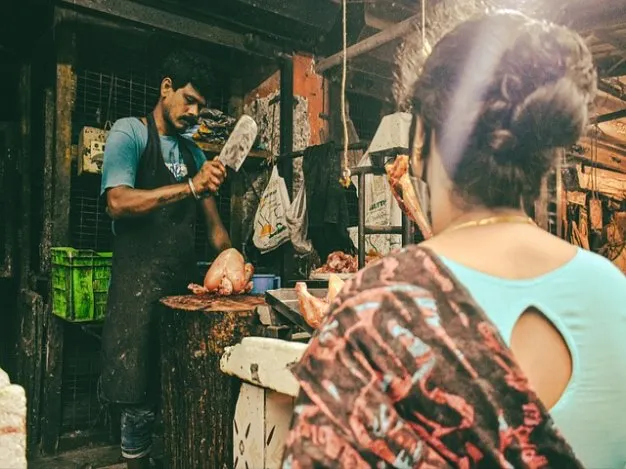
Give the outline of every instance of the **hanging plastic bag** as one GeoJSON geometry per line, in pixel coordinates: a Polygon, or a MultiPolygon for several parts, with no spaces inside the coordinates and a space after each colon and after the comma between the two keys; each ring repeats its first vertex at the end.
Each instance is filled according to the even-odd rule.
{"type": "Polygon", "coordinates": [[[311,242],[308,238],[308,221],[307,210],[306,189],[305,184],[301,184],[300,188],[295,198],[288,209],[286,216],[286,221],[290,234],[290,238],[296,253],[303,255],[311,253],[313,247],[311,242]]]}
{"type": "Polygon", "coordinates": [[[254,221],[254,226],[253,243],[263,254],[273,250],[290,240],[290,235],[286,219],[286,215],[289,204],[289,198],[286,185],[284,179],[279,175],[277,167],[274,167],[267,186],[261,197],[254,221]]]}
{"type": "MultiPolygon", "coordinates": [[[[360,177],[365,177],[365,194],[358,194],[358,197],[365,197],[365,225],[377,225],[381,226],[392,225],[399,226],[402,222],[402,213],[398,205],[394,200],[386,175],[378,175],[369,174],[360,177]]],[[[374,251],[384,255],[402,246],[402,235],[377,234],[365,236],[365,248],[366,252],[374,251]]],[[[348,229],[351,238],[355,245],[358,245],[358,227],[352,227],[348,229]]],[[[365,154],[359,162],[358,167],[373,165],[369,154],[365,154]]],[[[358,187],[357,178],[353,176],[353,183],[358,187]]]]}

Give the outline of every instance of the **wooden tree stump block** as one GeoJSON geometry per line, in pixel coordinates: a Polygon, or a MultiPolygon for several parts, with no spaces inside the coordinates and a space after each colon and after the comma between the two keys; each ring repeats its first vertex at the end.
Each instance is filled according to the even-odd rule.
{"type": "Polygon", "coordinates": [[[226,347],[240,342],[243,337],[252,335],[256,328],[255,308],[264,303],[263,298],[256,296],[212,297],[207,295],[170,297],[163,299],[161,337],[162,361],[162,403],[165,445],[164,450],[166,466],[171,469],[219,469],[233,467],[233,420],[241,381],[220,371],[220,359],[226,347]]]}

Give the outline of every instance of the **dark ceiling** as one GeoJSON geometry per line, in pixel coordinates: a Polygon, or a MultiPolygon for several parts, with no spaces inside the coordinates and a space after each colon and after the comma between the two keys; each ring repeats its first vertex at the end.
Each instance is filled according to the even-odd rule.
{"type": "MultiPolygon", "coordinates": [[[[342,49],[341,0],[23,0],[19,2],[7,2],[0,20],[0,53],[19,56],[34,45],[51,25],[51,7],[55,5],[85,15],[93,15],[109,21],[127,20],[134,25],[145,24],[153,30],[163,29],[170,33],[193,36],[197,39],[237,49],[241,52],[252,51],[270,57],[278,52],[290,53],[295,50],[313,53],[320,58],[329,56],[342,49]]],[[[594,53],[602,77],[626,75],[626,0],[516,0],[515,5],[542,5],[542,15],[576,28],[586,37],[594,53]]],[[[412,16],[421,14],[420,0],[348,0],[348,44],[352,45],[384,30],[412,16]]],[[[349,61],[349,86],[353,91],[383,99],[390,99],[394,54],[401,39],[396,39],[349,61]]],[[[453,3],[459,0],[430,0],[426,5],[453,3]]],[[[339,67],[328,70],[331,77],[339,72],[339,67]]]]}

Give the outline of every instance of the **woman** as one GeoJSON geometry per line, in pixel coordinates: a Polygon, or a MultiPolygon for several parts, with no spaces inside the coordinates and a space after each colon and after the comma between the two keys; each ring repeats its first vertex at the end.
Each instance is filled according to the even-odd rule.
{"type": "Polygon", "coordinates": [[[534,21],[515,13],[501,13],[461,24],[439,42],[426,62],[413,94],[414,125],[411,164],[414,177],[423,179],[428,186],[434,237],[418,246],[409,247],[358,273],[333,303],[329,315],[294,371],[301,385],[284,457],[284,468],[320,467],[473,468],[622,468],[626,460],[626,373],[622,364],[626,351],[626,278],[606,259],[575,247],[536,227],[524,212],[522,202],[537,199],[541,181],[555,161],[555,149],[573,144],[583,133],[597,85],[591,55],[580,36],[562,27],[534,21]]]}

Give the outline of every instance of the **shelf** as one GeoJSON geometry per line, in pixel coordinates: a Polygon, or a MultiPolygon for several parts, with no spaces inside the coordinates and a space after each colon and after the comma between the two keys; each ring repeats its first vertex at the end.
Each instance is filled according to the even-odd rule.
{"type": "MultiPolygon", "coordinates": [[[[203,152],[219,154],[223,147],[223,145],[193,140],[203,152]]],[[[266,159],[271,158],[271,152],[264,150],[251,150],[248,156],[249,157],[266,159]]]]}

